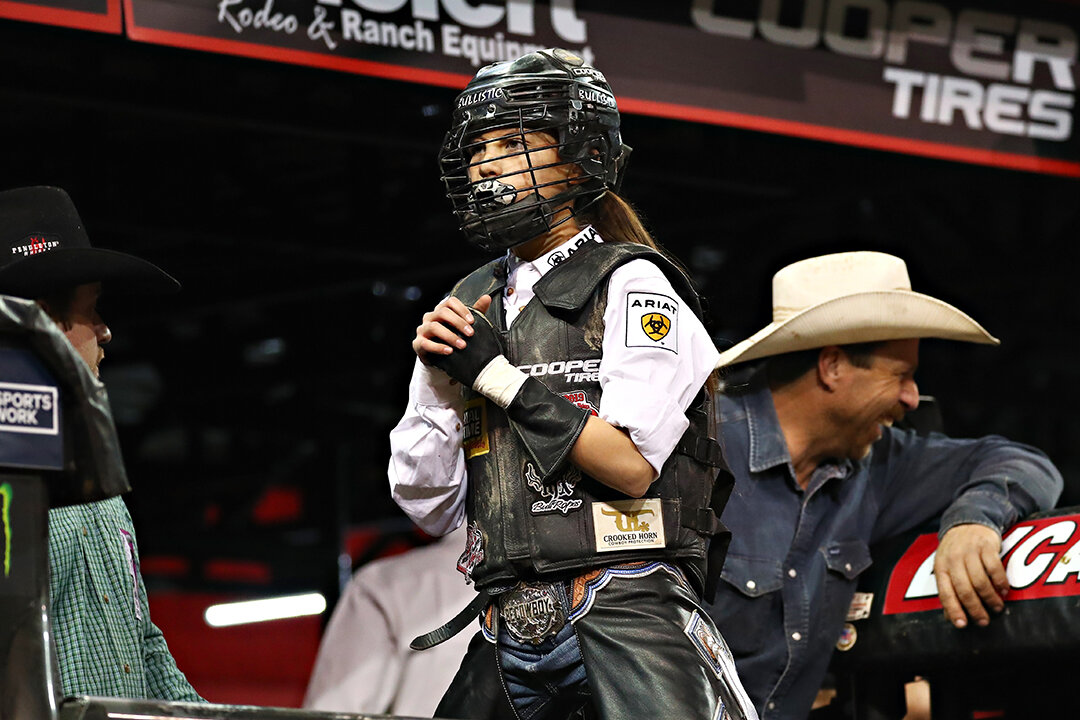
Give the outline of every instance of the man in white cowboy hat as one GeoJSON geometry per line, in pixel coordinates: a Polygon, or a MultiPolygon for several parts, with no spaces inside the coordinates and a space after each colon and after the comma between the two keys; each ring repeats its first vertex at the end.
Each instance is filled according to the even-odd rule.
{"type": "Polygon", "coordinates": [[[784,267],[773,278],[773,323],[720,355],[718,368],[761,359],[743,381],[730,380],[717,408],[725,454],[737,483],[722,517],[733,536],[711,613],[731,648],[741,677],[762,718],[803,718],[810,712],[854,594],[857,576],[870,564],[869,546],[942,515],[935,571],[946,617],[958,628],[989,624],[991,611],[1001,611],[1008,584],[999,556],[1001,531],[1024,515],[1054,506],[1062,487],[1062,477],[1041,451],[994,436],[968,441],[901,430],[892,425],[920,403],[915,376],[920,338],[939,338],[994,345],[999,342],[967,315],[943,301],[912,291],[903,260],[878,252],[849,252],[815,257],[784,267]]]}
{"type": "MultiPolygon", "coordinates": [[[[50,608],[63,694],[188,701],[202,700],[175,664],[160,630],[150,619],[145,588],[138,566],[138,554],[132,520],[120,496],[101,501],[55,508],[49,511],[50,608]]],[[[175,292],[180,284],[157,266],[129,254],[92,247],[75,206],[65,191],[55,187],[27,187],[0,192],[0,294],[35,301],[55,322],[96,378],[111,333],[96,308],[104,288],[111,293],[153,294],[175,292]]]]}

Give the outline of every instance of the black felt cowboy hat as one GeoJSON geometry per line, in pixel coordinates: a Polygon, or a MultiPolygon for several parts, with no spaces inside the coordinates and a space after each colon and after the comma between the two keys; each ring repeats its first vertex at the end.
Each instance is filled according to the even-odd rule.
{"type": "Polygon", "coordinates": [[[100,281],[107,283],[109,291],[142,294],[164,294],[177,291],[180,285],[174,278],[152,263],[124,253],[92,247],[76,208],[66,192],[56,187],[39,186],[0,191],[0,293],[33,299],[64,288],[100,281]]]}

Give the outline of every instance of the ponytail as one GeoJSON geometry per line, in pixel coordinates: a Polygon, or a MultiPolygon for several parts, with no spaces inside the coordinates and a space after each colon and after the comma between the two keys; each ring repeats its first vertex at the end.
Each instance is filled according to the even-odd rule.
{"type": "Polygon", "coordinates": [[[605,242],[622,242],[644,245],[664,254],[632,206],[620,196],[609,190],[602,195],[588,210],[586,219],[596,228],[605,242]]]}

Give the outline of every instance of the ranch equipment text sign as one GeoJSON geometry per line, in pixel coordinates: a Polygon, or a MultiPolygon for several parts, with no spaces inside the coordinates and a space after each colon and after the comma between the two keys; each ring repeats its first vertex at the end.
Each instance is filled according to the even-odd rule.
{"type": "Polygon", "coordinates": [[[1080,176],[1080,150],[1075,131],[1078,6],[1052,2],[1011,3],[981,0],[966,4],[904,0],[689,0],[645,3],[622,0],[490,0],[126,0],[128,32],[134,38],[455,87],[463,86],[479,66],[542,47],[563,46],[596,63],[606,73],[626,111],[782,133],[862,146],[1047,173],[1080,176]]]}

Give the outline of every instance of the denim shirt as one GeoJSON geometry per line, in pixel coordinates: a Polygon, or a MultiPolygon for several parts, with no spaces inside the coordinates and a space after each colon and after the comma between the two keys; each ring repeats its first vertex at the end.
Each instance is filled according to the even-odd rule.
{"type": "Polygon", "coordinates": [[[743,396],[722,396],[717,404],[724,450],[737,484],[721,518],[733,534],[716,597],[710,611],[735,656],[739,674],[762,719],[806,717],[823,680],[855,590],[857,576],[871,564],[869,546],[913,528],[942,513],[941,533],[958,524],[979,523],[1001,531],[1032,512],[1053,507],[1064,485],[1058,471],[1039,450],[995,436],[963,441],[938,434],[924,436],[894,428],[883,428],[883,436],[864,460],[824,463],[814,470],[805,491],[798,485],[770,392],[760,372],[743,396]]]}

